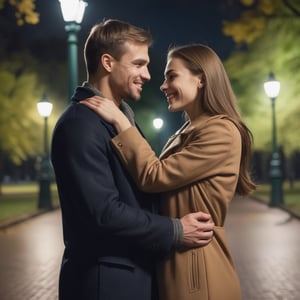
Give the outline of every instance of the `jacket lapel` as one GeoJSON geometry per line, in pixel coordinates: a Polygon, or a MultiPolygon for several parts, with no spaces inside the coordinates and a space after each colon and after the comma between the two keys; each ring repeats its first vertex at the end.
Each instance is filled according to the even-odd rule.
{"type": "Polygon", "coordinates": [[[174,152],[174,149],[178,147],[179,145],[183,145],[186,141],[191,135],[195,128],[200,128],[206,124],[207,120],[211,118],[219,117],[221,116],[216,116],[212,117],[206,114],[203,114],[193,121],[188,121],[172,136],[170,138],[164,147],[160,156],[160,158],[164,158],[169,155],[170,155],[171,152],[174,152]]]}
{"type": "Polygon", "coordinates": [[[162,150],[161,155],[160,153],[160,158],[163,158],[167,156],[172,150],[178,146],[183,143],[183,142],[186,138],[188,134],[192,129],[188,120],[175,134],[171,136],[162,150]]]}

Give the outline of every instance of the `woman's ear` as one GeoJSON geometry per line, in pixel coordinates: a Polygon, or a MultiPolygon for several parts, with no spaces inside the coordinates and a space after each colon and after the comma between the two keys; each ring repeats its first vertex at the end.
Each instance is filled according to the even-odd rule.
{"type": "Polygon", "coordinates": [[[112,69],[113,63],[114,58],[109,54],[105,53],[101,56],[101,63],[103,67],[106,71],[110,73],[112,69]]]}
{"type": "Polygon", "coordinates": [[[202,73],[199,77],[198,86],[198,88],[202,88],[205,84],[205,78],[203,74],[202,73]]]}

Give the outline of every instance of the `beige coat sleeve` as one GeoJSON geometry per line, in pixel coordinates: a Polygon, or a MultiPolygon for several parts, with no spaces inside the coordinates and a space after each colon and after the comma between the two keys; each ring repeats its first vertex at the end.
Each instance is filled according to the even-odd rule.
{"type": "Polygon", "coordinates": [[[141,189],[148,192],[162,192],[176,189],[212,176],[230,176],[238,174],[239,170],[241,147],[241,138],[238,130],[234,124],[226,119],[215,119],[207,122],[202,128],[195,128],[190,134],[185,145],[178,151],[161,160],[157,158],[147,141],[143,138],[135,127],[131,127],[112,139],[112,144],[115,150],[139,187],[141,189]]]}

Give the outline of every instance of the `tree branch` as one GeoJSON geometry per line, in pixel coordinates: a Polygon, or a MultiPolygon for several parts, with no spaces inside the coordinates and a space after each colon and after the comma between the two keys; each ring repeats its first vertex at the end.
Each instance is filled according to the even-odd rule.
{"type": "Polygon", "coordinates": [[[282,0],[282,1],[286,7],[290,9],[295,15],[300,17],[300,10],[298,9],[289,2],[289,0],[282,0]]]}

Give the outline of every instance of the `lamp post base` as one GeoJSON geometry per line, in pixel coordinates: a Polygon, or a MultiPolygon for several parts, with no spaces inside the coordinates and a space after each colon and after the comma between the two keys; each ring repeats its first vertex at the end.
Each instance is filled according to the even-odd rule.
{"type": "Polygon", "coordinates": [[[52,209],[51,193],[50,186],[50,181],[48,180],[40,180],[39,185],[39,189],[38,208],[41,209],[52,209]]]}
{"type": "Polygon", "coordinates": [[[282,180],[282,176],[280,160],[279,154],[280,153],[277,152],[273,153],[272,158],[270,165],[271,188],[271,190],[270,201],[269,206],[279,206],[283,204],[283,197],[282,180]]]}
{"type": "Polygon", "coordinates": [[[277,179],[272,179],[271,185],[272,183],[271,190],[271,199],[269,205],[270,206],[274,207],[279,206],[283,204],[283,197],[282,184],[281,179],[277,179]]]}
{"type": "Polygon", "coordinates": [[[52,209],[52,203],[50,186],[51,184],[51,168],[49,160],[47,157],[44,157],[41,162],[41,166],[39,178],[39,187],[38,208],[41,209],[52,209]]]}

